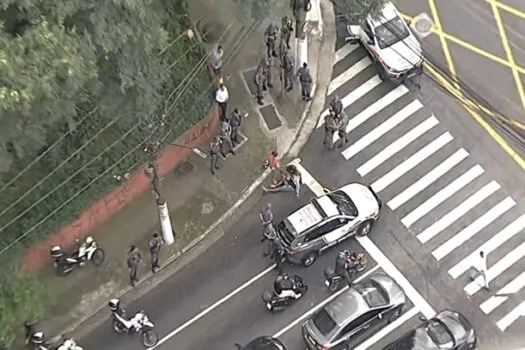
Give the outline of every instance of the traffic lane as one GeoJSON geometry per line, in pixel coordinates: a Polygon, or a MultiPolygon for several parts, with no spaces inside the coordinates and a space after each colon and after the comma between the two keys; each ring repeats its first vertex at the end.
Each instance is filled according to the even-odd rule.
{"type": "MultiPolygon", "coordinates": [[[[286,266],[285,271],[291,275],[297,274],[304,279],[308,286],[308,292],[300,299],[281,312],[272,314],[266,308],[261,296],[265,290],[271,291],[277,272],[272,272],[263,276],[244,290],[204,316],[183,330],[165,340],[157,349],[162,350],[176,347],[181,349],[196,350],[208,348],[226,349],[232,347],[234,343],[244,344],[256,337],[263,335],[272,335],[286,327],[300,316],[326,299],[330,294],[324,284],[323,272],[325,268],[334,266],[336,253],[342,249],[357,250],[363,250],[355,240],[351,239],[320,256],[317,262],[312,266],[308,268],[297,266],[286,266]]],[[[374,268],[375,262],[369,259],[367,269],[358,276],[364,275],[370,270],[374,268]]]]}
{"type": "MultiPolygon", "coordinates": [[[[156,330],[160,336],[169,333],[175,328],[181,325],[265,269],[270,263],[269,259],[262,256],[267,249],[267,243],[261,243],[262,229],[258,215],[261,207],[268,202],[272,203],[272,210],[276,221],[285,217],[291,212],[309,201],[314,196],[305,186],[299,199],[290,193],[270,194],[263,196],[260,202],[238,221],[230,231],[216,243],[191,262],[150,292],[129,305],[124,305],[131,315],[136,310],[145,310],[156,325],[156,330]]],[[[124,350],[129,345],[113,333],[108,321],[83,340],[84,344],[108,344],[124,350]]]]}

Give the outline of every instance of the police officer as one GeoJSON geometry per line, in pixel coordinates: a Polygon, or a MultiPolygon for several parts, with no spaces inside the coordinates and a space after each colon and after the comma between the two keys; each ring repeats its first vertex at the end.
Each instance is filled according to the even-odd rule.
{"type": "Polygon", "coordinates": [[[231,133],[231,140],[233,147],[235,147],[241,143],[240,129],[242,124],[242,117],[238,109],[239,108],[235,108],[230,118],[229,122],[232,130],[231,133]]]}
{"type": "Polygon", "coordinates": [[[333,99],[331,101],[329,107],[329,109],[335,113],[335,117],[338,118],[343,111],[343,104],[338,95],[335,95],[333,99]]]}
{"type": "Polygon", "coordinates": [[[254,80],[256,87],[256,96],[257,102],[259,105],[263,105],[264,92],[266,89],[266,80],[263,68],[259,67],[256,70],[254,80]]]}
{"type": "Polygon", "coordinates": [[[339,129],[339,126],[337,121],[335,117],[335,113],[332,111],[325,117],[324,121],[324,125],[325,133],[323,144],[328,146],[330,150],[333,149],[333,136],[335,132],[339,129]]]}
{"type": "Polygon", "coordinates": [[[284,82],[286,91],[290,91],[293,89],[293,85],[294,65],[294,61],[288,54],[284,56],[282,66],[282,73],[284,76],[284,82]]]}
{"type": "Polygon", "coordinates": [[[221,141],[220,137],[216,136],[215,136],[210,144],[210,168],[212,175],[215,175],[215,170],[219,170],[219,154],[221,151],[221,141]]]}
{"type": "Polygon", "coordinates": [[[233,146],[231,137],[232,135],[232,128],[230,124],[227,120],[225,120],[220,123],[219,132],[219,136],[221,140],[221,154],[225,159],[227,154],[231,153],[231,154],[235,155],[236,153],[234,150],[234,146],[233,146]]]}
{"type": "Polygon", "coordinates": [[[348,137],[346,131],[349,121],[349,117],[344,111],[341,111],[337,118],[338,128],[338,135],[340,139],[340,144],[339,142],[338,148],[341,148],[348,143],[348,137]]]}
{"type": "Polygon", "coordinates": [[[274,262],[279,273],[281,274],[283,271],[283,264],[285,256],[285,251],[283,246],[279,238],[275,237],[271,242],[271,247],[270,258],[275,261],[274,262]]]}
{"type": "Polygon", "coordinates": [[[291,47],[289,43],[290,41],[292,31],[293,33],[293,29],[292,20],[287,16],[286,16],[282,18],[281,29],[281,38],[282,40],[285,44],[288,50],[292,48],[291,47]]]}
{"type": "Polygon", "coordinates": [[[301,89],[302,99],[305,101],[310,101],[311,99],[311,92],[312,88],[313,80],[310,73],[308,68],[307,63],[303,63],[303,67],[299,68],[297,74],[300,80],[301,85],[301,89]]]}
{"type": "Polygon", "coordinates": [[[266,90],[268,86],[268,88],[273,88],[272,82],[271,67],[270,60],[266,57],[262,59],[261,60],[257,68],[262,68],[264,75],[264,79],[265,77],[264,83],[263,90],[266,90]]]}
{"type": "Polygon", "coordinates": [[[159,234],[160,233],[155,232],[149,242],[149,248],[151,260],[151,264],[152,272],[155,273],[157,269],[159,269],[160,268],[159,263],[159,255],[162,244],[162,239],[159,234]]]}
{"type": "Polygon", "coordinates": [[[132,245],[128,253],[127,265],[129,273],[130,283],[134,287],[139,280],[140,270],[140,265],[142,260],[142,256],[136,246],[132,245]]]}
{"type": "Polygon", "coordinates": [[[278,57],[276,52],[275,50],[275,46],[277,38],[277,34],[278,30],[273,24],[270,24],[267,28],[264,34],[265,36],[266,45],[267,51],[267,56],[270,61],[272,57],[278,57]]]}

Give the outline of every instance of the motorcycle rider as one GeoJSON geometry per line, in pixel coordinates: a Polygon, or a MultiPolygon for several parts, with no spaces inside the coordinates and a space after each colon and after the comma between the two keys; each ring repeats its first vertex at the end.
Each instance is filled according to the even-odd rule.
{"type": "Polygon", "coordinates": [[[120,307],[120,299],[111,299],[108,303],[109,308],[120,322],[129,330],[129,328],[133,327],[137,333],[141,328],[140,320],[141,316],[138,312],[135,316],[130,319],[126,319],[126,311],[120,307]]]}
{"type": "Polygon", "coordinates": [[[337,255],[336,260],[335,269],[335,273],[346,278],[348,285],[350,286],[357,271],[357,266],[359,259],[359,254],[347,250],[343,250],[337,255]]]}
{"type": "Polygon", "coordinates": [[[45,340],[45,338],[44,333],[40,331],[36,331],[30,335],[30,341],[31,345],[35,345],[37,350],[38,349],[50,349],[50,347],[45,340]]]}
{"type": "Polygon", "coordinates": [[[274,290],[277,297],[282,298],[289,298],[298,299],[302,296],[301,293],[296,293],[294,290],[294,281],[285,273],[280,273],[277,277],[274,282],[274,290]]]}

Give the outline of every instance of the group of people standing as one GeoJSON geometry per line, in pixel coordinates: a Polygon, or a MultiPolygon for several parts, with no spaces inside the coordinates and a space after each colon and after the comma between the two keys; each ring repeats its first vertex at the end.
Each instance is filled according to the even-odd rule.
{"type": "MultiPolygon", "coordinates": [[[[140,280],[140,273],[142,262],[142,255],[139,250],[135,245],[132,245],[128,252],[127,262],[127,266],[129,274],[130,284],[134,287],[140,280]]],[[[148,248],[150,255],[151,269],[152,273],[156,273],[156,272],[160,267],[159,261],[160,251],[163,244],[163,240],[159,233],[155,232],[148,242],[148,248]]]]}
{"type": "Polygon", "coordinates": [[[330,101],[329,109],[329,113],[324,119],[324,123],[325,135],[323,143],[325,145],[331,150],[332,150],[334,146],[333,139],[335,133],[337,132],[340,139],[340,142],[337,147],[341,148],[349,142],[348,139],[346,130],[349,123],[349,117],[344,111],[344,107],[342,102],[337,95],[330,101]]]}

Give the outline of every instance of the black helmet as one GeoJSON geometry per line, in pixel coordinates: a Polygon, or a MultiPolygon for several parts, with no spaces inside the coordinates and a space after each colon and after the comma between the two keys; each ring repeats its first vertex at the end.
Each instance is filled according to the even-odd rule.
{"type": "Polygon", "coordinates": [[[108,303],[109,308],[113,311],[115,311],[119,309],[120,307],[120,300],[115,298],[113,299],[111,299],[108,303]]]}

